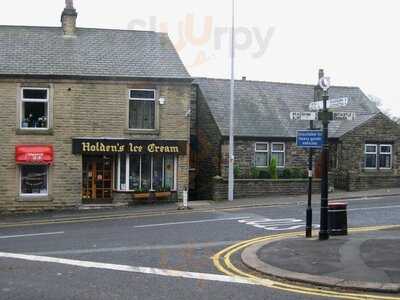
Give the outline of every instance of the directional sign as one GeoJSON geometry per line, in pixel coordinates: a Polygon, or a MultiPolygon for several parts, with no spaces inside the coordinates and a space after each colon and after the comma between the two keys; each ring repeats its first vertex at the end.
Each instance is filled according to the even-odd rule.
{"type": "Polygon", "coordinates": [[[293,120],[301,120],[312,121],[317,120],[317,114],[314,112],[291,112],[290,115],[290,119],[293,120]]]}
{"type": "MultiPolygon", "coordinates": [[[[343,98],[332,99],[327,101],[327,108],[337,108],[346,106],[349,102],[351,100],[347,97],[341,97],[343,98]]],[[[319,101],[317,102],[311,102],[309,106],[309,108],[311,111],[315,111],[322,110],[323,108],[323,101],[319,101]]]]}
{"type": "Polygon", "coordinates": [[[333,115],[333,120],[336,121],[354,121],[356,118],[356,113],[352,112],[334,112],[333,115]]]}
{"type": "Polygon", "coordinates": [[[297,147],[304,148],[322,148],[323,142],[323,134],[321,130],[301,130],[297,131],[297,137],[296,141],[297,147]]]}

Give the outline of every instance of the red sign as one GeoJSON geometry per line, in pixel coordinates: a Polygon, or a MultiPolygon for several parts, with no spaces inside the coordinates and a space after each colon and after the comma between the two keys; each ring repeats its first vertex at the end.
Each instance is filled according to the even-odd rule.
{"type": "Polygon", "coordinates": [[[53,163],[54,155],[53,146],[49,145],[17,145],[16,148],[16,164],[45,164],[50,165],[53,163]]]}

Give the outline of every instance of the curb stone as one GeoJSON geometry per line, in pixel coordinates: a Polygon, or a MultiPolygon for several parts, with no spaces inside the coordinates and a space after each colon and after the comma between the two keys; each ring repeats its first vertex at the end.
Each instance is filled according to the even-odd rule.
{"type": "Polygon", "coordinates": [[[273,241],[266,241],[254,244],[248,247],[242,252],[241,257],[242,262],[249,268],[269,276],[296,282],[311,284],[333,288],[352,289],[352,290],[373,292],[388,293],[400,293],[400,284],[392,283],[386,283],[370,282],[346,280],[334,277],[313,275],[310,274],[294,272],[275,267],[259,259],[257,255],[258,251],[266,245],[275,241],[274,239],[273,241]]]}

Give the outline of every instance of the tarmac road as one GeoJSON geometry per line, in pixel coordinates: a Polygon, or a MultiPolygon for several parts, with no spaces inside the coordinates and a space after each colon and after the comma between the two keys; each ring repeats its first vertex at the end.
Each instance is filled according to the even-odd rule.
{"type": "MultiPolygon", "coordinates": [[[[305,206],[292,205],[288,206],[248,208],[209,212],[193,212],[189,214],[164,215],[123,219],[97,221],[81,223],[52,224],[7,228],[0,228],[0,299],[174,299],[330,299],[325,297],[294,293],[271,289],[222,274],[214,266],[211,257],[222,249],[240,241],[262,236],[286,232],[304,230],[305,206]]],[[[400,204],[398,197],[390,196],[365,200],[357,199],[349,201],[349,227],[399,224],[400,204]]],[[[314,222],[317,228],[319,221],[319,207],[314,207],[314,222]]]]}

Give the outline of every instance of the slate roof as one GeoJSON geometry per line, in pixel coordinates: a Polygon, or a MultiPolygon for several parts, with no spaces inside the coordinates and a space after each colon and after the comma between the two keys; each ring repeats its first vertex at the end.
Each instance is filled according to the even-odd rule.
{"type": "MultiPolygon", "coordinates": [[[[309,111],[308,106],[314,99],[314,85],[237,80],[235,86],[235,135],[245,137],[284,137],[295,138],[297,130],[308,129],[309,121],[290,121],[290,112],[303,111],[309,111]]],[[[346,96],[351,98],[350,103],[345,107],[332,111],[356,112],[357,116],[356,121],[331,122],[329,128],[329,137],[338,138],[372,118],[380,111],[366,96],[358,87],[332,87],[329,92],[331,98],[337,98],[346,96]]],[[[194,82],[198,85],[223,136],[229,136],[229,114],[230,92],[230,81],[223,79],[196,78],[194,82]]]]}
{"type": "Polygon", "coordinates": [[[0,26],[0,27],[0,75],[21,75],[103,77],[190,79],[189,75],[170,40],[166,34],[146,31],[120,30],[77,28],[76,37],[64,37],[62,27],[56,27],[0,26]]]}

